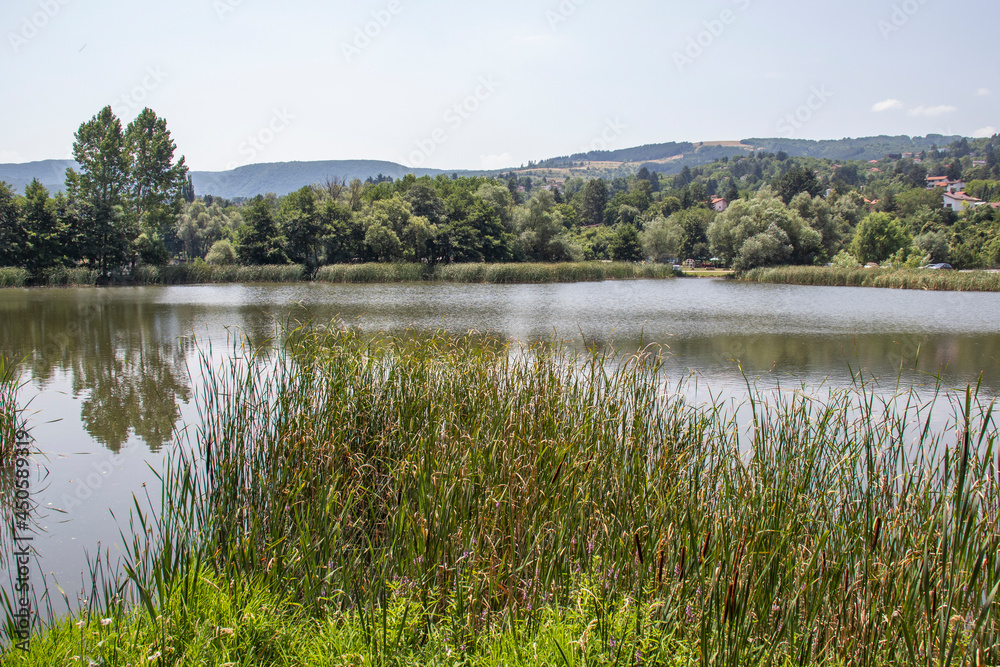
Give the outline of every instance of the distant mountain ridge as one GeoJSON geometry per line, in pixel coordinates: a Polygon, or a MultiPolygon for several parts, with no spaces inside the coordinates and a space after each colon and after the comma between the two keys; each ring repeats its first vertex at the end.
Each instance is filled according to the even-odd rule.
{"type": "MultiPolygon", "coordinates": [[[[232,170],[218,172],[190,171],[196,193],[213,195],[228,198],[247,198],[271,192],[284,195],[306,186],[334,179],[346,180],[376,178],[379,174],[397,179],[409,174],[434,176],[447,172],[430,169],[412,169],[392,162],[368,160],[335,160],[329,161],[273,163],[246,165],[232,170]]],[[[17,192],[23,192],[25,187],[36,177],[52,192],[63,191],[66,169],[79,167],[74,160],[46,160],[21,164],[0,164],[0,181],[6,181],[17,192]]]]}
{"type": "MultiPolygon", "coordinates": [[[[620,163],[646,167],[668,175],[680,172],[686,166],[693,167],[709,163],[720,157],[743,155],[755,150],[774,152],[783,151],[794,157],[810,157],[837,160],[878,160],[886,155],[930,150],[934,146],[945,147],[963,137],[932,134],[926,137],[886,136],[820,141],[776,138],[747,139],[739,142],[670,142],[609,151],[594,151],[550,159],[533,166],[543,168],[568,166],[575,163],[602,162],[620,163]]],[[[363,180],[381,175],[397,179],[411,173],[419,176],[457,173],[461,175],[492,175],[518,170],[518,167],[488,171],[413,169],[393,162],[370,160],[333,160],[325,161],[253,164],[222,172],[191,171],[196,194],[208,194],[228,198],[246,198],[271,192],[281,195],[330,179],[363,180]]],[[[78,167],[73,160],[46,160],[21,164],[0,164],[0,181],[5,181],[20,193],[36,177],[52,192],[63,191],[66,169],[78,167]]]]}

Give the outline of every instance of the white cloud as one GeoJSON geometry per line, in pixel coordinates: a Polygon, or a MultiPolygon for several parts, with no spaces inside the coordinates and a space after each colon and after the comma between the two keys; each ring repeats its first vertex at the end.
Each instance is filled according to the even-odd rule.
{"type": "Polygon", "coordinates": [[[978,89],[977,88],[976,95],[979,96],[988,96],[992,93],[991,92],[988,88],[982,87],[978,89]]]}
{"type": "Polygon", "coordinates": [[[0,151],[0,163],[22,163],[26,161],[20,154],[15,151],[0,151]]]}
{"type": "Polygon", "coordinates": [[[877,103],[872,107],[872,111],[877,113],[900,108],[903,106],[903,102],[897,99],[888,99],[877,103]]]}
{"type": "Polygon", "coordinates": [[[908,116],[915,116],[935,117],[950,113],[957,111],[956,107],[948,105],[937,105],[939,106],[928,107],[920,106],[908,111],[908,116]]]}
{"type": "Polygon", "coordinates": [[[484,155],[480,157],[481,161],[481,168],[485,170],[490,170],[506,168],[512,167],[514,161],[510,153],[504,153],[499,155],[484,155]]]}
{"type": "Polygon", "coordinates": [[[975,138],[988,138],[993,136],[997,134],[998,132],[997,128],[992,126],[988,126],[975,131],[972,135],[975,138]]]}

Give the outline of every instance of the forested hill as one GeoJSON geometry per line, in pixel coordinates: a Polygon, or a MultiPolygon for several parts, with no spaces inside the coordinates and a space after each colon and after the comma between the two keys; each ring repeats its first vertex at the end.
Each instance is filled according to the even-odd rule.
{"type": "MultiPolygon", "coordinates": [[[[773,138],[746,139],[740,142],[664,143],[616,150],[594,151],[529,163],[528,169],[535,169],[595,166],[586,177],[605,175],[602,170],[637,172],[642,166],[665,175],[680,173],[685,168],[709,164],[718,158],[749,153],[753,151],[784,152],[793,157],[808,157],[838,160],[870,160],[911,152],[928,151],[935,147],[944,147],[962,137],[928,135],[927,137],[887,136],[819,141],[773,138]]],[[[190,172],[196,193],[213,195],[233,199],[271,192],[282,195],[328,180],[376,179],[380,176],[398,179],[411,172],[417,176],[451,174],[452,170],[412,169],[393,162],[368,160],[337,160],[329,161],[253,164],[222,172],[190,172]]],[[[64,189],[65,169],[77,166],[72,160],[46,160],[22,164],[0,164],[0,180],[8,183],[17,192],[21,192],[36,177],[53,193],[64,189]]],[[[490,175],[511,171],[505,169],[492,172],[457,171],[461,175],[490,175]]]]}
{"type": "Polygon", "coordinates": [[[793,157],[809,157],[836,160],[880,160],[887,155],[900,155],[906,153],[916,153],[945,147],[956,141],[960,141],[963,137],[931,134],[925,137],[893,136],[883,136],[821,141],[808,140],[763,138],[747,139],[742,142],[763,151],[776,153],[782,151],[793,157]]]}
{"type": "Polygon", "coordinates": [[[18,193],[23,193],[26,186],[30,184],[33,179],[37,179],[52,193],[61,191],[65,188],[66,168],[77,168],[76,162],[72,160],[45,160],[20,164],[0,164],[0,181],[6,182],[18,193]]]}
{"type": "Polygon", "coordinates": [[[247,165],[230,171],[218,172],[191,172],[195,193],[200,194],[211,194],[227,198],[249,197],[272,192],[282,196],[303,187],[335,179],[344,181],[377,179],[379,175],[395,180],[411,173],[419,177],[426,175],[435,176],[445,171],[430,169],[412,169],[393,162],[366,160],[337,160],[329,161],[274,163],[247,165]]]}
{"type": "MultiPolygon", "coordinates": [[[[445,172],[429,169],[411,169],[393,162],[366,160],[338,160],[330,161],[275,163],[247,165],[233,170],[220,172],[190,172],[196,193],[232,198],[249,197],[272,192],[282,196],[306,186],[336,179],[350,181],[356,178],[361,180],[376,179],[381,175],[395,180],[413,172],[416,176],[433,175],[445,172]]],[[[74,160],[47,160],[22,164],[0,164],[0,180],[10,184],[16,192],[22,192],[35,177],[52,193],[64,190],[66,168],[78,168],[74,160]]]]}

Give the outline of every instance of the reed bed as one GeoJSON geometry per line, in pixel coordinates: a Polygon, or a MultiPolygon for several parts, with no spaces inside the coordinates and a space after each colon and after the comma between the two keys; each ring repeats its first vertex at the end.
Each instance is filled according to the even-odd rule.
{"type": "Polygon", "coordinates": [[[317,271],[315,278],[316,282],[332,283],[365,284],[411,282],[418,282],[426,279],[428,268],[422,264],[392,263],[385,264],[377,263],[367,263],[350,265],[330,265],[322,267],[317,271]]]}
{"type": "Polygon", "coordinates": [[[650,278],[668,278],[674,275],[672,266],[651,264],[589,262],[548,264],[542,263],[512,263],[492,264],[478,263],[440,264],[432,267],[420,264],[373,264],[325,266],[319,269],[315,279],[319,282],[342,283],[384,283],[425,281],[463,283],[512,284],[543,284],[650,278]]]}
{"type": "Polygon", "coordinates": [[[18,268],[0,267],[0,288],[17,288],[25,286],[30,278],[30,273],[24,269],[18,268]]]}
{"type": "Polygon", "coordinates": [[[860,378],[855,388],[819,398],[799,394],[761,395],[752,386],[743,407],[689,405],[664,381],[659,353],[570,355],[554,345],[526,350],[480,337],[364,335],[333,326],[293,331],[279,349],[242,347],[224,367],[204,361],[207,384],[199,404],[203,422],[190,447],[178,448],[162,477],[162,515],[136,505],[126,565],[128,585],[108,592],[104,599],[124,599],[132,589],[145,614],[114,607],[117,634],[83,618],[89,632],[70,634],[104,664],[123,664],[134,655],[160,655],[162,664],[191,664],[195,650],[218,650],[216,663],[301,664],[313,650],[342,657],[321,664],[429,664],[444,655],[464,664],[913,665],[988,665],[1000,662],[1000,524],[1000,463],[994,407],[972,386],[960,398],[881,395],[860,378]],[[931,415],[950,410],[947,426],[933,430],[931,415]]]}
{"type": "Polygon", "coordinates": [[[777,267],[755,269],[740,276],[741,280],[748,282],[826,286],[850,286],[941,291],[993,292],[1000,291],[1000,273],[982,271],[964,272],[918,269],[877,269],[797,266],[777,267]]]}
{"type": "Polygon", "coordinates": [[[95,286],[98,282],[100,278],[100,273],[96,270],[92,270],[85,267],[59,267],[46,270],[38,283],[44,286],[56,287],[79,286],[95,286]]]}
{"type": "Polygon", "coordinates": [[[130,281],[139,284],[166,285],[193,284],[243,283],[291,283],[304,281],[307,268],[303,265],[268,265],[258,266],[214,265],[203,263],[194,263],[162,267],[144,266],[138,267],[134,275],[130,277],[130,281]]]}

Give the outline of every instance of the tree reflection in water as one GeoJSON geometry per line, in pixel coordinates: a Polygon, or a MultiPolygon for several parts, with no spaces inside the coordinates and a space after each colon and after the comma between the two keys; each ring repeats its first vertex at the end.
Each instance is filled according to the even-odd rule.
{"type": "Polygon", "coordinates": [[[62,375],[68,382],[74,397],[82,400],[81,421],[88,434],[111,451],[118,452],[134,433],[155,453],[172,439],[173,429],[180,417],[179,403],[190,400],[191,392],[186,361],[195,344],[184,335],[176,309],[136,300],[111,299],[99,290],[67,290],[47,293],[46,298],[1,302],[0,310],[0,352],[24,360],[24,366],[32,382],[41,389],[53,386],[62,375]]]}

